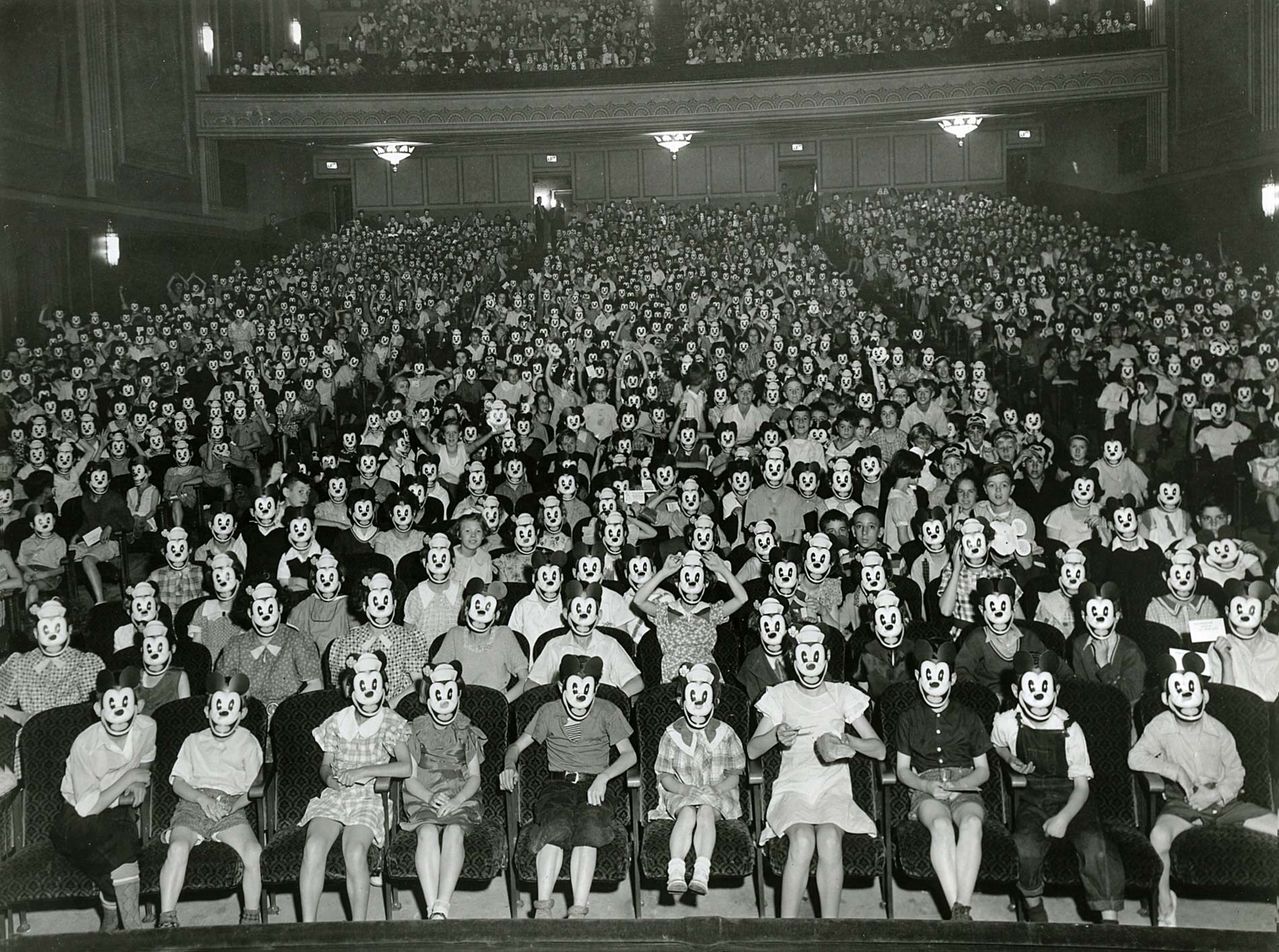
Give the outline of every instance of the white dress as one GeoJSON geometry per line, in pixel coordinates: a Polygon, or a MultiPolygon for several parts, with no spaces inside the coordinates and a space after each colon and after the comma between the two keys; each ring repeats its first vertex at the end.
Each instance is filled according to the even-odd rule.
{"type": "Polygon", "coordinates": [[[849,684],[826,682],[818,692],[809,692],[792,680],[768,688],[756,703],[757,710],[774,724],[785,723],[803,733],[789,749],[783,751],[779,774],[773,786],[760,843],[782,836],[795,824],[833,824],[848,833],[875,835],[875,825],[854,799],[848,765],[844,762],[826,765],[817,758],[814,746],[817,739],[827,733],[844,734],[846,724],[862,716],[869,707],[869,697],[849,684]]]}

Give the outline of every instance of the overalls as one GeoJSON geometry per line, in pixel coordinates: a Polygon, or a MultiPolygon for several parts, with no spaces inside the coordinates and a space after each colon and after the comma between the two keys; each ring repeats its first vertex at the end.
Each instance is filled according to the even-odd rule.
{"type": "MultiPolygon", "coordinates": [[[[1043,864],[1051,842],[1043,829],[1045,821],[1059,812],[1069,800],[1075,783],[1069,778],[1065,743],[1067,732],[1072,723],[1068,716],[1060,730],[1032,728],[1017,711],[1018,732],[1015,753],[1019,761],[1034,764],[1034,771],[1026,776],[1027,786],[1017,805],[1013,833],[1020,864],[1019,888],[1024,896],[1034,898],[1042,895],[1044,886],[1043,864]]],[[[1066,835],[1076,852],[1087,905],[1095,911],[1116,910],[1123,908],[1124,872],[1118,852],[1103,834],[1094,799],[1090,792],[1089,798],[1067,827],[1066,835]]]]}

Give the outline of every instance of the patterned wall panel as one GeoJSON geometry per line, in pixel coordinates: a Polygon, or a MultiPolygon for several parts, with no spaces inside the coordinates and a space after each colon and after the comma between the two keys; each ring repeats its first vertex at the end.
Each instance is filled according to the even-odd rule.
{"type": "Polygon", "coordinates": [[[115,0],[116,68],[123,162],[132,166],[182,175],[190,175],[192,158],[187,98],[188,82],[183,52],[185,35],[181,4],[174,2],[157,3],[152,0],[115,0]]]}

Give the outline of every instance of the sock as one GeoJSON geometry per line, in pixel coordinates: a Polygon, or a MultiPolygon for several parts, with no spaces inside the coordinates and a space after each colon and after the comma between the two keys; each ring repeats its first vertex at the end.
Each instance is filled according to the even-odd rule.
{"type": "Polygon", "coordinates": [[[684,859],[680,858],[672,858],[668,863],[668,880],[676,880],[683,881],[686,877],[686,863],[684,859]]]}
{"type": "Polygon", "coordinates": [[[143,927],[139,904],[140,882],[136,875],[128,880],[114,882],[120,921],[125,930],[135,930],[143,927]]]}
{"type": "Polygon", "coordinates": [[[119,928],[120,922],[117,905],[114,901],[106,899],[105,896],[100,896],[102,911],[102,919],[99,932],[114,932],[119,928]]]}
{"type": "Polygon", "coordinates": [[[709,878],[711,865],[711,859],[708,857],[699,857],[695,858],[693,879],[705,882],[709,878]]]}

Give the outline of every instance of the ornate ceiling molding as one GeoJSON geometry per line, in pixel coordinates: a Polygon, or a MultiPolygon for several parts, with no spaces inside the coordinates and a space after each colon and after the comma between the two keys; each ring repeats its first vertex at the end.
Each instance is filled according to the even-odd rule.
{"type": "Polygon", "coordinates": [[[1168,63],[1164,48],[1020,62],[813,77],[569,88],[435,93],[358,94],[198,94],[196,103],[199,135],[228,138],[297,137],[346,140],[395,134],[415,136],[500,132],[636,132],[678,121],[710,132],[766,122],[857,118],[910,118],[955,111],[999,111],[1098,99],[1131,97],[1168,89],[1168,63]]]}

